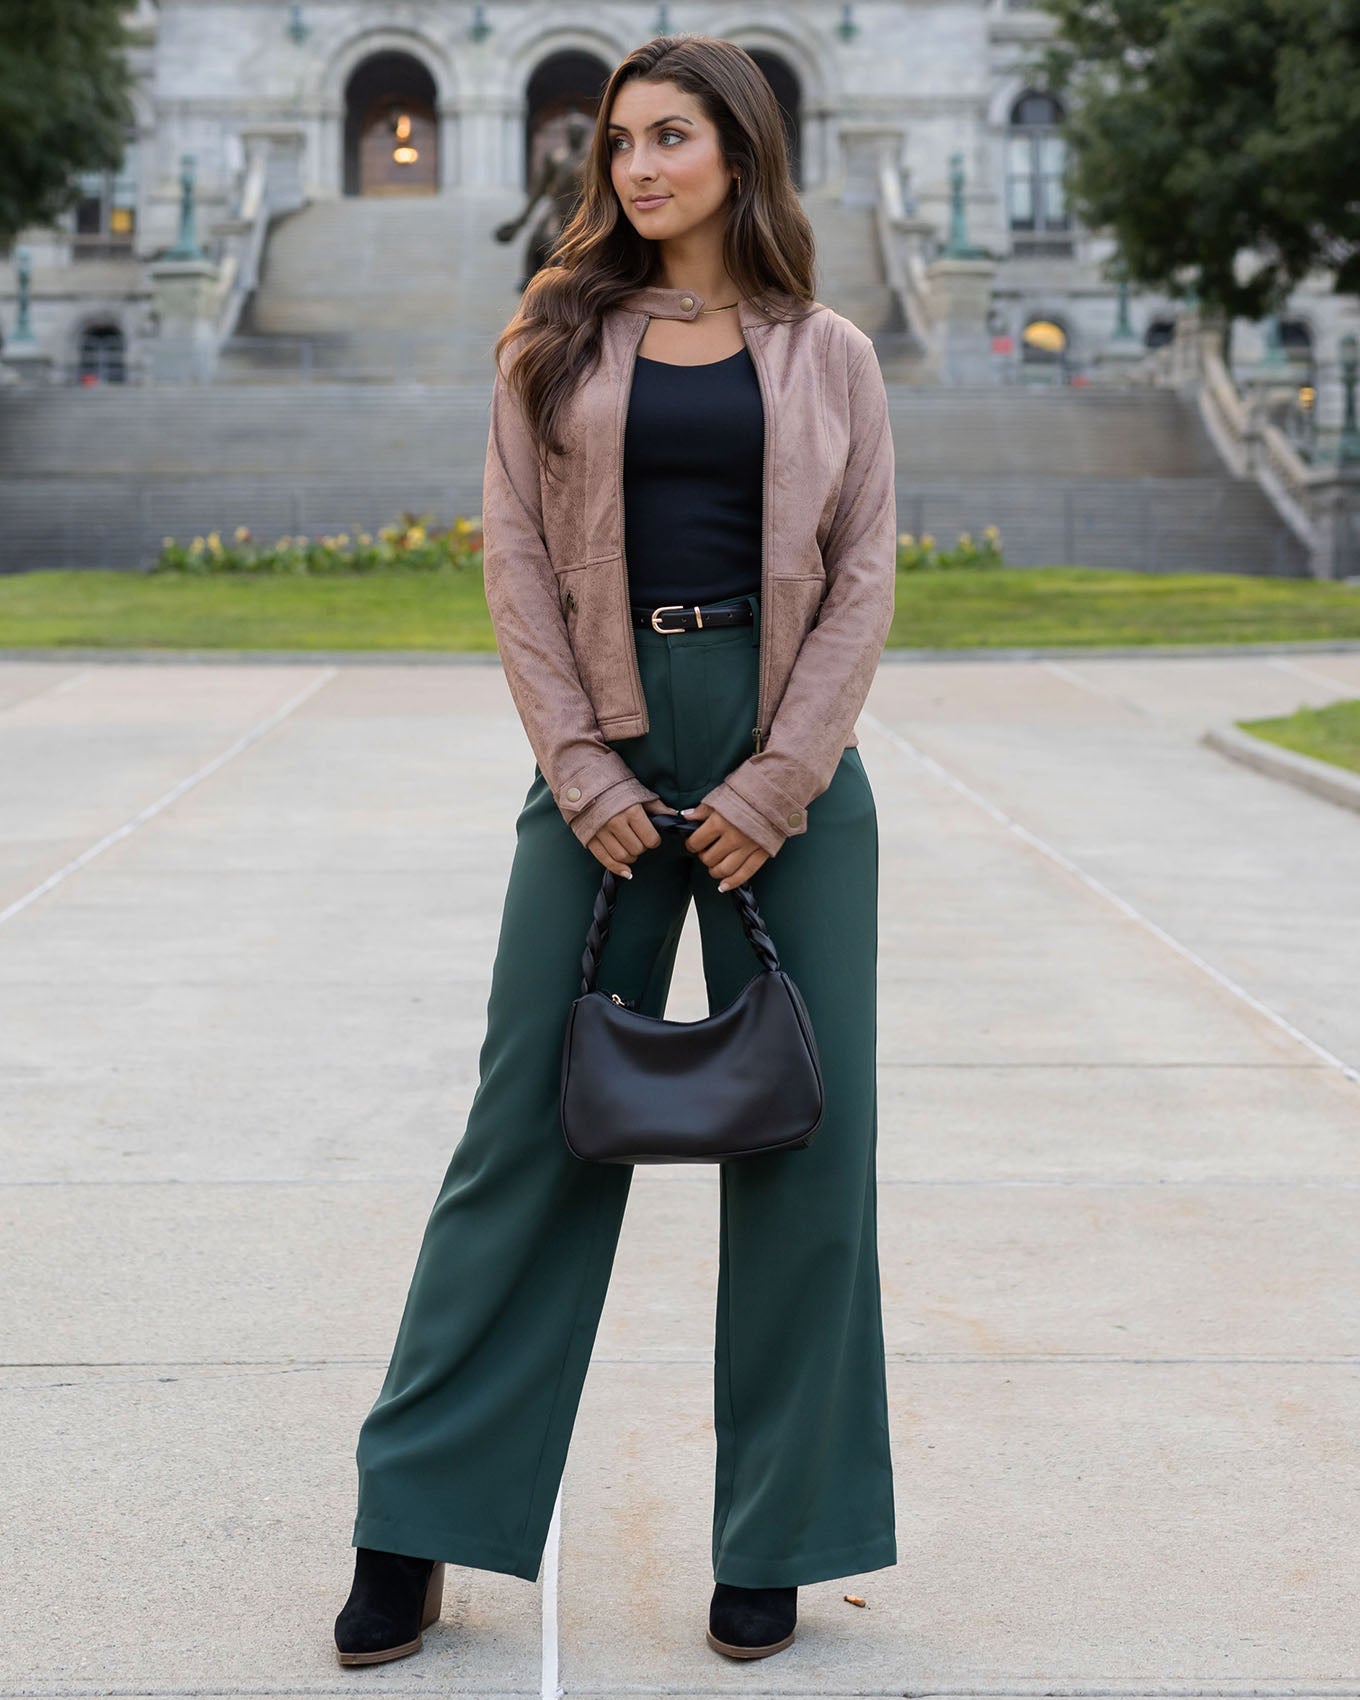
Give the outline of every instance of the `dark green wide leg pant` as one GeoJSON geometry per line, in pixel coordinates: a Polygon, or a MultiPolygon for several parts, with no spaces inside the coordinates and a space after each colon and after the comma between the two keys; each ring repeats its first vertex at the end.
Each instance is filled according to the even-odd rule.
{"type": "MultiPolygon", "coordinates": [[[[478,1087],[425,1231],[386,1378],[357,1438],[359,1490],[353,1544],[537,1579],[634,1169],[579,1161],[565,1146],[558,1113],[561,1043],[602,867],[570,831],[537,767],[521,811],[492,978],[478,1087]]],[[[714,1389],[716,1456],[712,1551],[715,1580],[746,1587],[791,1586],[891,1566],[897,1559],[876,1233],[876,999],[878,832],[874,797],[856,747],[846,749],[829,788],[809,805],[807,832],[790,839],[753,875],[752,888],[785,965],[805,996],[817,1038],[826,1088],[825,1120],[807,1148],[733,1160],[721,1167],[714,1389]]],[[[758,625],[673,634],[635,632],[651,730],[614,745],[637,773],[676,809],[694,804],[749,753],[757,696],[758,625]]],[[[688,903],[696,904],[710,1008],[725,1006],[758,968],[734,904],[679,834],[665,834],[621,882],[599,984],[662,1015],[688,903]]]]}

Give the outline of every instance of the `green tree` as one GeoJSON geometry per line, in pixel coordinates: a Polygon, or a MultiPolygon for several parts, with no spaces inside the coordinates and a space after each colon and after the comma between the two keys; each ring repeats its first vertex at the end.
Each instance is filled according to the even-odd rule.
{"type": "Polygon", "coordinates": [[[7,252],[24,227],[49,225],[77,199],[76,173],[89,170],[117,170],[124,153],[126,132],[133,121],[123,16],[126,0],[0,0],[0,252],[7,252]]]}
{"type": "Polygon", "coordinates": [[[1337,292],[1360,293],[1360,0],[1038,0],[1058,27],[1032,63],[1053,93],[1069,95],[1064,132],[1069,145],[1067,196],[1084,223],[1113,237],[1130,281],[1185,299],[1192,289],[1209,312],[1254,320],[1279,307],[1297,283],[1318,267],[1334,271],[1337,292]]]}

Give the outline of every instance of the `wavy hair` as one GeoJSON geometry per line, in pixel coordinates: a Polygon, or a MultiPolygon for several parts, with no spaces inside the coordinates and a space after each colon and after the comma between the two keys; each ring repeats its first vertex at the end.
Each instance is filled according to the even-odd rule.
{"type": "Polygon", "coordinates": [[[492,356],[499,365],[502,348],[523,334],[524,342],[507,376],[536,438],[542,463],[569,450],[557,437],[561,409],[600,351],[603,315],[630,291],[659,281],[659,243],[638,233],[626,214],[613,187],[608,128],[617,91],[630,79],[672,83],[693,96],[715,127],[724,164],[740,171],[723,237],[722,263],[739,291],[770,321],[804,317],[814,299],[815,240],[791,175],[786,134],[772,87],[754,59],[733,41],[695,34],[657,36],[634,50],[612,72],[603,90],[583,174],[582,195],[547,263],[529,281],[517,311],[496,342],[492,356]]]}

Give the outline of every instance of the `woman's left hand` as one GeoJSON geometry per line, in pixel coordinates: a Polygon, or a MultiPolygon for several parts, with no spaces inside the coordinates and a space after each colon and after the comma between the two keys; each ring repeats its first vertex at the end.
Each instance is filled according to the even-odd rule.
{"type": "Polygon", "coordinates": [[[687,817],[699,819],[702,824],[687,836],[687,848],[700,857],[711,874],[720,881],[718,889],[724,892],[746,882],[768,859],[768,853],[746,834],[709,805],[702,803],[681,812],[687,817]]]}

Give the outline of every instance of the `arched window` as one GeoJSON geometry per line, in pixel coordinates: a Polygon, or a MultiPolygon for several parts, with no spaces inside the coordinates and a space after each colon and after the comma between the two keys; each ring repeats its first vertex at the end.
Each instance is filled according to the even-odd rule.
{"type": "Polygon", "coordinates": [[[122,162],[117,172],[85,172],[76,177],[80,195],[75,207],[72,252],[76,259],[125,254],[131,250],[135,236],[138,194],[138,144],[135,134],[129,134],[122,162]]]}
{"type": "Polygon", "coordinates": [[[116,324],[101,323],[86,326],[82,332],[79,345],[77,381],[83,386],[89,387],[99,383],[122,383],[126,381],[125,342],[121,329],[116,324]]]}
{"type": "Polygon", "coordinates": [[[1016,249],[1069,249],[1071,242],[1071,228],[1063,184],[1067,148],[1061,133],[1062,110],[1057,101],[1047,94],[1031,91],[1023,94],[1012,109],[1007,145],[1007,215],[1016,249]]]}

